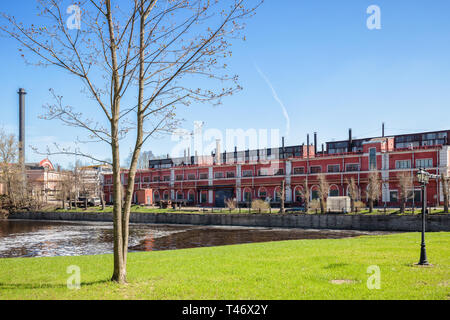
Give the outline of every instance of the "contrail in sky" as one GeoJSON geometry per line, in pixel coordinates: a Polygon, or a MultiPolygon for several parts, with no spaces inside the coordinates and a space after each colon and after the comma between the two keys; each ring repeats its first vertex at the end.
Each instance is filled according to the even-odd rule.
{"type": "Polygon", "coordinates": [[[290,131],[290,118],[286,108],[284,104],[278,96],[277,92],[276,91],[270,81],[261,70],[258,65],[255,62],[254,65],[259,74],[270,88],[272,92],[273,98],[277,101],[281,108],[284,116],[286,120],[286,135],[288,138],[290,131]]]}

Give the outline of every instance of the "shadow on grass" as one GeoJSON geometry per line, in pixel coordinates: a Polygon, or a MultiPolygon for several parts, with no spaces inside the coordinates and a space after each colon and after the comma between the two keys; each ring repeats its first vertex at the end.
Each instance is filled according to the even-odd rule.
{"type": "Polygon", "coordinates": [[[333,269],[347,266],[350,264],[344,263],[337,263],[333,264],[330,264],[324,267],[324,269],[333,269]]]}
{"type": "MultiPolygon", "coordinates": [[[[28,289],[50,289],[67,288],[67,284],[40,284],[18,283],[1,283],[0,281],[0,290],[13,289],[17,289],[21,290],[28,289]]],[[[100,281],[84,282],[81,283],[81,287],[97,285],[100,284],[111,283],[111,281],[109,280],[98,280],[100,281]]]]}

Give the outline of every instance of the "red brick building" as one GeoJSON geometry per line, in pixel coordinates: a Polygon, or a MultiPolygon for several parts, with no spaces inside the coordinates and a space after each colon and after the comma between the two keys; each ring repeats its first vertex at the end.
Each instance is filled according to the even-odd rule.
{"type": "MultiPolygon", "coordinates": [[[[402,172],[410,173],[414,183],[414,197],[409,205],[418,205],[421,200],[420,187],[414,178],[418,169],[423,167],[433,174],[449,174],[450,160],[450,131],[431,132],[353,140],[350,133],[350,140],[327,143],[326,151],[318,151],[317,144],[267,149],[216,154],[209,157],[197,157],[155,160],[150,161],[148,170],[139,171],[136,177],[135,191],[146,190],[147,195],[150,191],[153,196],[137,197],[143,192],[137,192],[135,202],[148,205],[147,198],[156,203],[160,200],[184,200],[193,205],[222,207],[226,198],[236,198],[238,202],[247,203],[251,200],[271,198],[273,203],[279,201],[279,193],[283,179],[286,187],[286,205],[302,206],[301,191],[307,183],[312,199],[317,198],[318,176],[324,174],[330,185],[329,196],[346,196],[348,189],[347,181],[354,178],[360,190],[360,198],[365,203],[367,199],[366,193],[369,173],[378,172],[381,180],[381,195],[375,205],[382,206],[399,206],[399,194],[398,175],[402,172]]],[[[432,180],[428,187],[428,202],[430,206],[435,206],[444,201],[440,181],[432,180]]],[[[112,191],[112,178],[109,174],[105,179],[104,191],[107,201],[113,202],[112,191]]],[[[127,172],[122,172],[122,182],[127,182],[127,172]]]]}

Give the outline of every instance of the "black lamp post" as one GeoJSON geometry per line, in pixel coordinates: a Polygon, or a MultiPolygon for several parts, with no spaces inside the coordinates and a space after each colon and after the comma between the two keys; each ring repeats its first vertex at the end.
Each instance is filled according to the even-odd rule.
{"type": "Polygon", "coordinates": [[[430,178],[438,177],[431,174],[421,168],[417,174],[417,179],[421,185],[422,195],[422,226],[421,245],[421,249],[420,260],[418,265],[429,265],[429,262],[427,260],[425,240],[426,219],[427,205],[427,187],[430,178]]]}
{"type": "Polygon", "coordinates": [[[422,226],[421,245],[420,260],[418,264],[419,265],[427,265],[429,264],[427,260],[425,240],[426,218],[427,198],[426,187],[428,183],[429,179],[428,174],[427,176],[426,172],[422,169],[421,168],[417,174],[418,181],[421,183],[422,197],[422,226]]]}

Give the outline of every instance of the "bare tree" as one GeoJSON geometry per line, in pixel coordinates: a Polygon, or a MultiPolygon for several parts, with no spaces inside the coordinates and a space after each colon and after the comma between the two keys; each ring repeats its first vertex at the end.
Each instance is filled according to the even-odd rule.
{"type": "Polygon", "coordinates": [[[310,192],[307,180],[305,180],[303,185],[302,196],[304,203],[305,209],[305,213],[307,213],[309,208],[310,196],[310,192]]]}
{"type": "Polygon", "coordinates": [[[368,178],[367,195],[368,200],[369,212],[372,213],[373,211],[374,206],[374,202],[379,199],[381,192],[381,181],[378,173],[377,172],[373,172],[371,173],[370,173],[368,178]]]}
{"type": "Polygon", "coordinates": [[[330,187],[328,182],[324,174],[320,174],[318,177],[319,183],[318,194],[319,196],[321,213],[324,214],[325,212],[325,207],[327,199],[329,193],[329,189],[330,187]]]}
{"type": "MultiPolygon", "coordinates": [[[[72,181],[71,172],[69,171],[61,171],[60,173],[60,177],[57,186],[58,189],[57,198],[60,202],[61,200],[62,209],[66,209],[66,202],[69,198],[70,193],[72,188],[72,181]]],[[[69,203],[71,202],[69,199],[69,203]]],[[[71,205],[70,203],[69,208],[71,205]]]]}
{"type": "Polygon", "coordinates": [[[280,213],[284,214],[285,212],[285,180],[282,180],[280,188],[280,192],[279,190],[278,195],[280,199],[280,213]]]}
{"type": "Polygon", "coordinates": [[[359,189],[356,184],[355,179],[352,177],[350,180],[346,179],[346,183],[348,186],[348,196],[350,197],[351,203],[351,212],[355,212],[355,203],[358,199],[359,195],[359,189]]]}
{"type": "MultiPolygon", "coordinates": [[[[148,169],[150,160],[156,159],[152,151],[143,151],[139,157],[137,167],[138,170],[148,169]]],[[[129,167],[130,166],[133,154],[131,152],[126,161],[126,165],[129,167]]]]}
{"type": "Polygon", "coordinates": [[[449,206],[450,194],[449,196],[450,190],[450,178],[445,176],[445,175],[443,172],[441,175],[441,180],[443,193],[444,201],[444,213],[449,213],[449,206]]]}
{"type": "Polygon", "coordinates": [[[400,206],[400,213],[404,213],[406,209],[406,205],[408,201],[413,195],[412,188],[413,190],[413,182],[412,177],[410,172],[402,172],[397,174],[399,190],[400,206]]]}
{"type": "MultiPolygon", "coordinates": [[[[104,118],[100,121],[84,116],[73,107],[64,105],[62,97],[53,92],[56,103],[48,106],[45,119],[60,119],[65,125],[86,129],[89,135],[85,142],[104,142],[110,147],[112,156],[114,208],[113,213],[114,235],[114,269],[112,280],[125,284],[128,247],[129,219],[138,161],[143,144],[154,134],[171,132],[178,124],[175,112],[177,106],[188,106],[194,102],[209,102],[220,103],[221,99],[241,89],[235,76],[227,74],[225,60],[231,56],[230,39],[240,37],[243,29],[242,21],[252,15],[260,2],[249,8],[244,0],[231,0],[226,2],[203,0],[135,0],[121,3],[108,0],[91,0],[78,3],[82,9],[81,27],[70,31],[63,16],[64,9],[59,0],[38,0],[42,24],[27,27],[11,16],[4,14],[7,23],[0,29],[21,44],[22,49],[32,53],[36,64],[42,66],[54,66],[72,74],[84,84],[87,94],[97,105],[104,118]],[[127,174],[126,189],[121,184],[120,142],[131,130],[135,130],[135,139],[132,158],[127,174]],[[208,80],[210,87],[195,87],[192,79],[202,77],[208,80]],[[137,96],[136,102],[124,107],[127,96],[131,100],[137,96]],[[225,86],[228,81],[231,85],[225,86]]],[[[54,151],[48,150],[48,154],[82,155],[98,162],[105,162],[77,148],[73,150],[56,146],[54,151]]]]}
{"type": "Polygon", "coordinates": [[[7,200],[3,205],[8,207],[11,210],[20,207],[22,204],[25,192],[22,187],[23,186],[22,179],[23,179],[19,165],[17,164],[18,154],[18,143],[14,135],[8,134],[2,129],[0,129],[0,182],[3,186],[5,195],[7,196],[7,200]]]}

